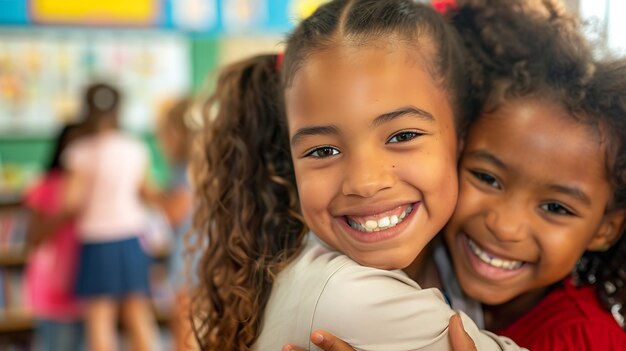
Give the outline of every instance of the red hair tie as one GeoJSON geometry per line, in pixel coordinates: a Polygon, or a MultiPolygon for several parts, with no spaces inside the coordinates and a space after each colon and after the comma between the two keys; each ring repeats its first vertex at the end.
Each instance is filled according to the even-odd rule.
{"type": "Polygon", "coordinates": [[[281,53],[276,54],[276,67],[275,67],[277,71],[280,71],[282,66],[282,64],[284,57],[284,52],[279,52],[281,53]]]}
{"type": "Polygon", "coordinates": [[[432,5],[434,9],[442,14],[446,14],[448,11],[453,10],[458,8],[458,4],[457,4],[456,0],[432,0],[432,5]]]}

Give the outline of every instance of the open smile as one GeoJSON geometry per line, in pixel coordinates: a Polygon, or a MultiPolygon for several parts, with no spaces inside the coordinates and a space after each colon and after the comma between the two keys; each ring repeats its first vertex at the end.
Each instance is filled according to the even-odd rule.
{"type": "Polygon", "coordinates": [[[509,260],[498,257],[494,255],[490,254],[485,251],[476,243],[472,240],[468,238],[468,245],[474,255],[482,261],[487,264],[494,267],[499,268],[510,270],[518,269],[523,265],[522,261],[509,260]]]}
{"type": "Polygon", "coordinates": [[[375,216],[363,217],[359,218],[346,216],[346,219],[349,226],[359,231],[369,233],[384,230],[395,227],[398,224],[403,222],[406,217],[411,213],[413,209],[412,203],[398,214],[384,215],[378,218],[375,216]]]}
{"type": "Polygon", "coordinates": [[[415,212],[420,207],[420,202],[401,205],[395,208],[377,213],[357,214],[351,214],[340,217],[340,223],[351,236],[361,242],[370,243],[387,240],[400,235],[413,217],[415,212]]]}
{"type": "Polygon", "coordinates": [[[473,271],[485,278],[492,280],[499,280],[511,278],[522,273],[528,265],[526,261],[516,260],[509,258],[504,258],[489,251],[471,239],[463,233],[460,240],[473,271]]]}

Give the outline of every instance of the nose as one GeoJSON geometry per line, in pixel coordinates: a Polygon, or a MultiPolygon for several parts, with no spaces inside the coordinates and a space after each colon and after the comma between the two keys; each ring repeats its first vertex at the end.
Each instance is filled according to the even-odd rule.
{"type": "Polygon", "coordinates": [[[344,172],[344,178],[342,184],[342,191],[344,195],[354,195],[362,197],[371,197],[382,190],[390,188],[395,184],[396,180],[393,164],[389,161],[383,155],[370,151],[361,150],[350,155],[350,159],[344,172]]]}
{"type": "Polygon", "coordinates": [[[518,206],[513,206],[508,202],[501,202],[485,214],[485,223],[488,230],[501,242],[520,242],[526,238],[529,230],[528,224],[529,226],[530,217],[518,206]]]}

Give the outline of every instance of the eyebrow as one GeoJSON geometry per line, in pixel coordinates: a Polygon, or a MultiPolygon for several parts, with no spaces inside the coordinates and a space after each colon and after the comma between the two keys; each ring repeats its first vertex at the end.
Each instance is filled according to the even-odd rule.
{"type": "Polygon", "coordinates": [[[554,184],[550,184],[548,188],[552,190],[572,197],[577,199],[582,202],[588,206],[592,204],[589,196],[578,187],[572,187],[554,184]]]}
{"type": "Polygon", "coordinates": [[[334,125],[328,125],[326,126],[317,126],[300,128],[294,135],[291,140],[291,145],[294,146],[307,136],[318,135],[340,135],[339,128],[334,125]]]}
{"type": "Polygon", "coordinates": [[[482,150],[475,150],[477,151],[472,151],[467,153],[466,156],[469,157],[474,157],[482,159],[489,162],[493,164],[497,167],[503,170],[507,170],[508,168],[506,164],[501,160],[492,154],[486,151],[482,150]]]}
{"type": "MultiPolygon", "coordinates": [[[[377,117],[372,121],[372,125],[375,127],[388,122],[399,117],[409,115],[414,116],[426,121],[431,122],[435,120],[433,115],[427,111],[413,106],[405,106],[394,111],[382,114],[377,117]]],[[[291,139],[291,145],[294,146],[307,136],[318,135],[339,135],[340,133],[339,128],[334,125],[328,125],[326,126],[320,126],[306,127],[298,129],[291,139]]]]}
{"type": "Polygon", "coordinates": [[[397,109],[397,110],[380,115],[373,120],[372,123],[373,126],[378,126],[394,119],[402,116],[409,115],[417,117],[425,121],[431,122],[435,120],[434,116],[429,112],[419,108],[412,106],[407,106],[397,109]]]}

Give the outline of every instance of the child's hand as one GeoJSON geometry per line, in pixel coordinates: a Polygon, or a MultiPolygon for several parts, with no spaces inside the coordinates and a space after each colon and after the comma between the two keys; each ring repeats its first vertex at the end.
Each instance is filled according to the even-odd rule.
{"type": "MultiPolygon", "coordinates": [[[[327,331],[321,330],[315,330],[310,336],[311,341],[320,348],[325,351],[356,351],[351,346],[327,331]]],[[[282,351],[305,351],[307,350],[294,345],[288,344],[282,347],[282,351]]]]}
{"type": "MultiPolygon", "coordinates": [[[[464,329],[460,315],[456,314],[451,317],[449,322],[450,332],[450,339],[453,351],[478,351],[473,341],[469,335],[464,329]]],[[[328,332],[321,330],[316,330],[311,334],[310,338],[313,343],[324,351],[356,351],[350,345],[328,332]]],[[[294,345],[288,344],[283,346],[282,351],[305,351],[307,350],[294,345]]]]}
{"type": "Polygon", "coordinates": [[[449,323],[449,336],[453,351],[478,351],[473,341],[467,332],[464,330],[461,318],[459,314],[455,314],[450,318],[449,323]]]}

